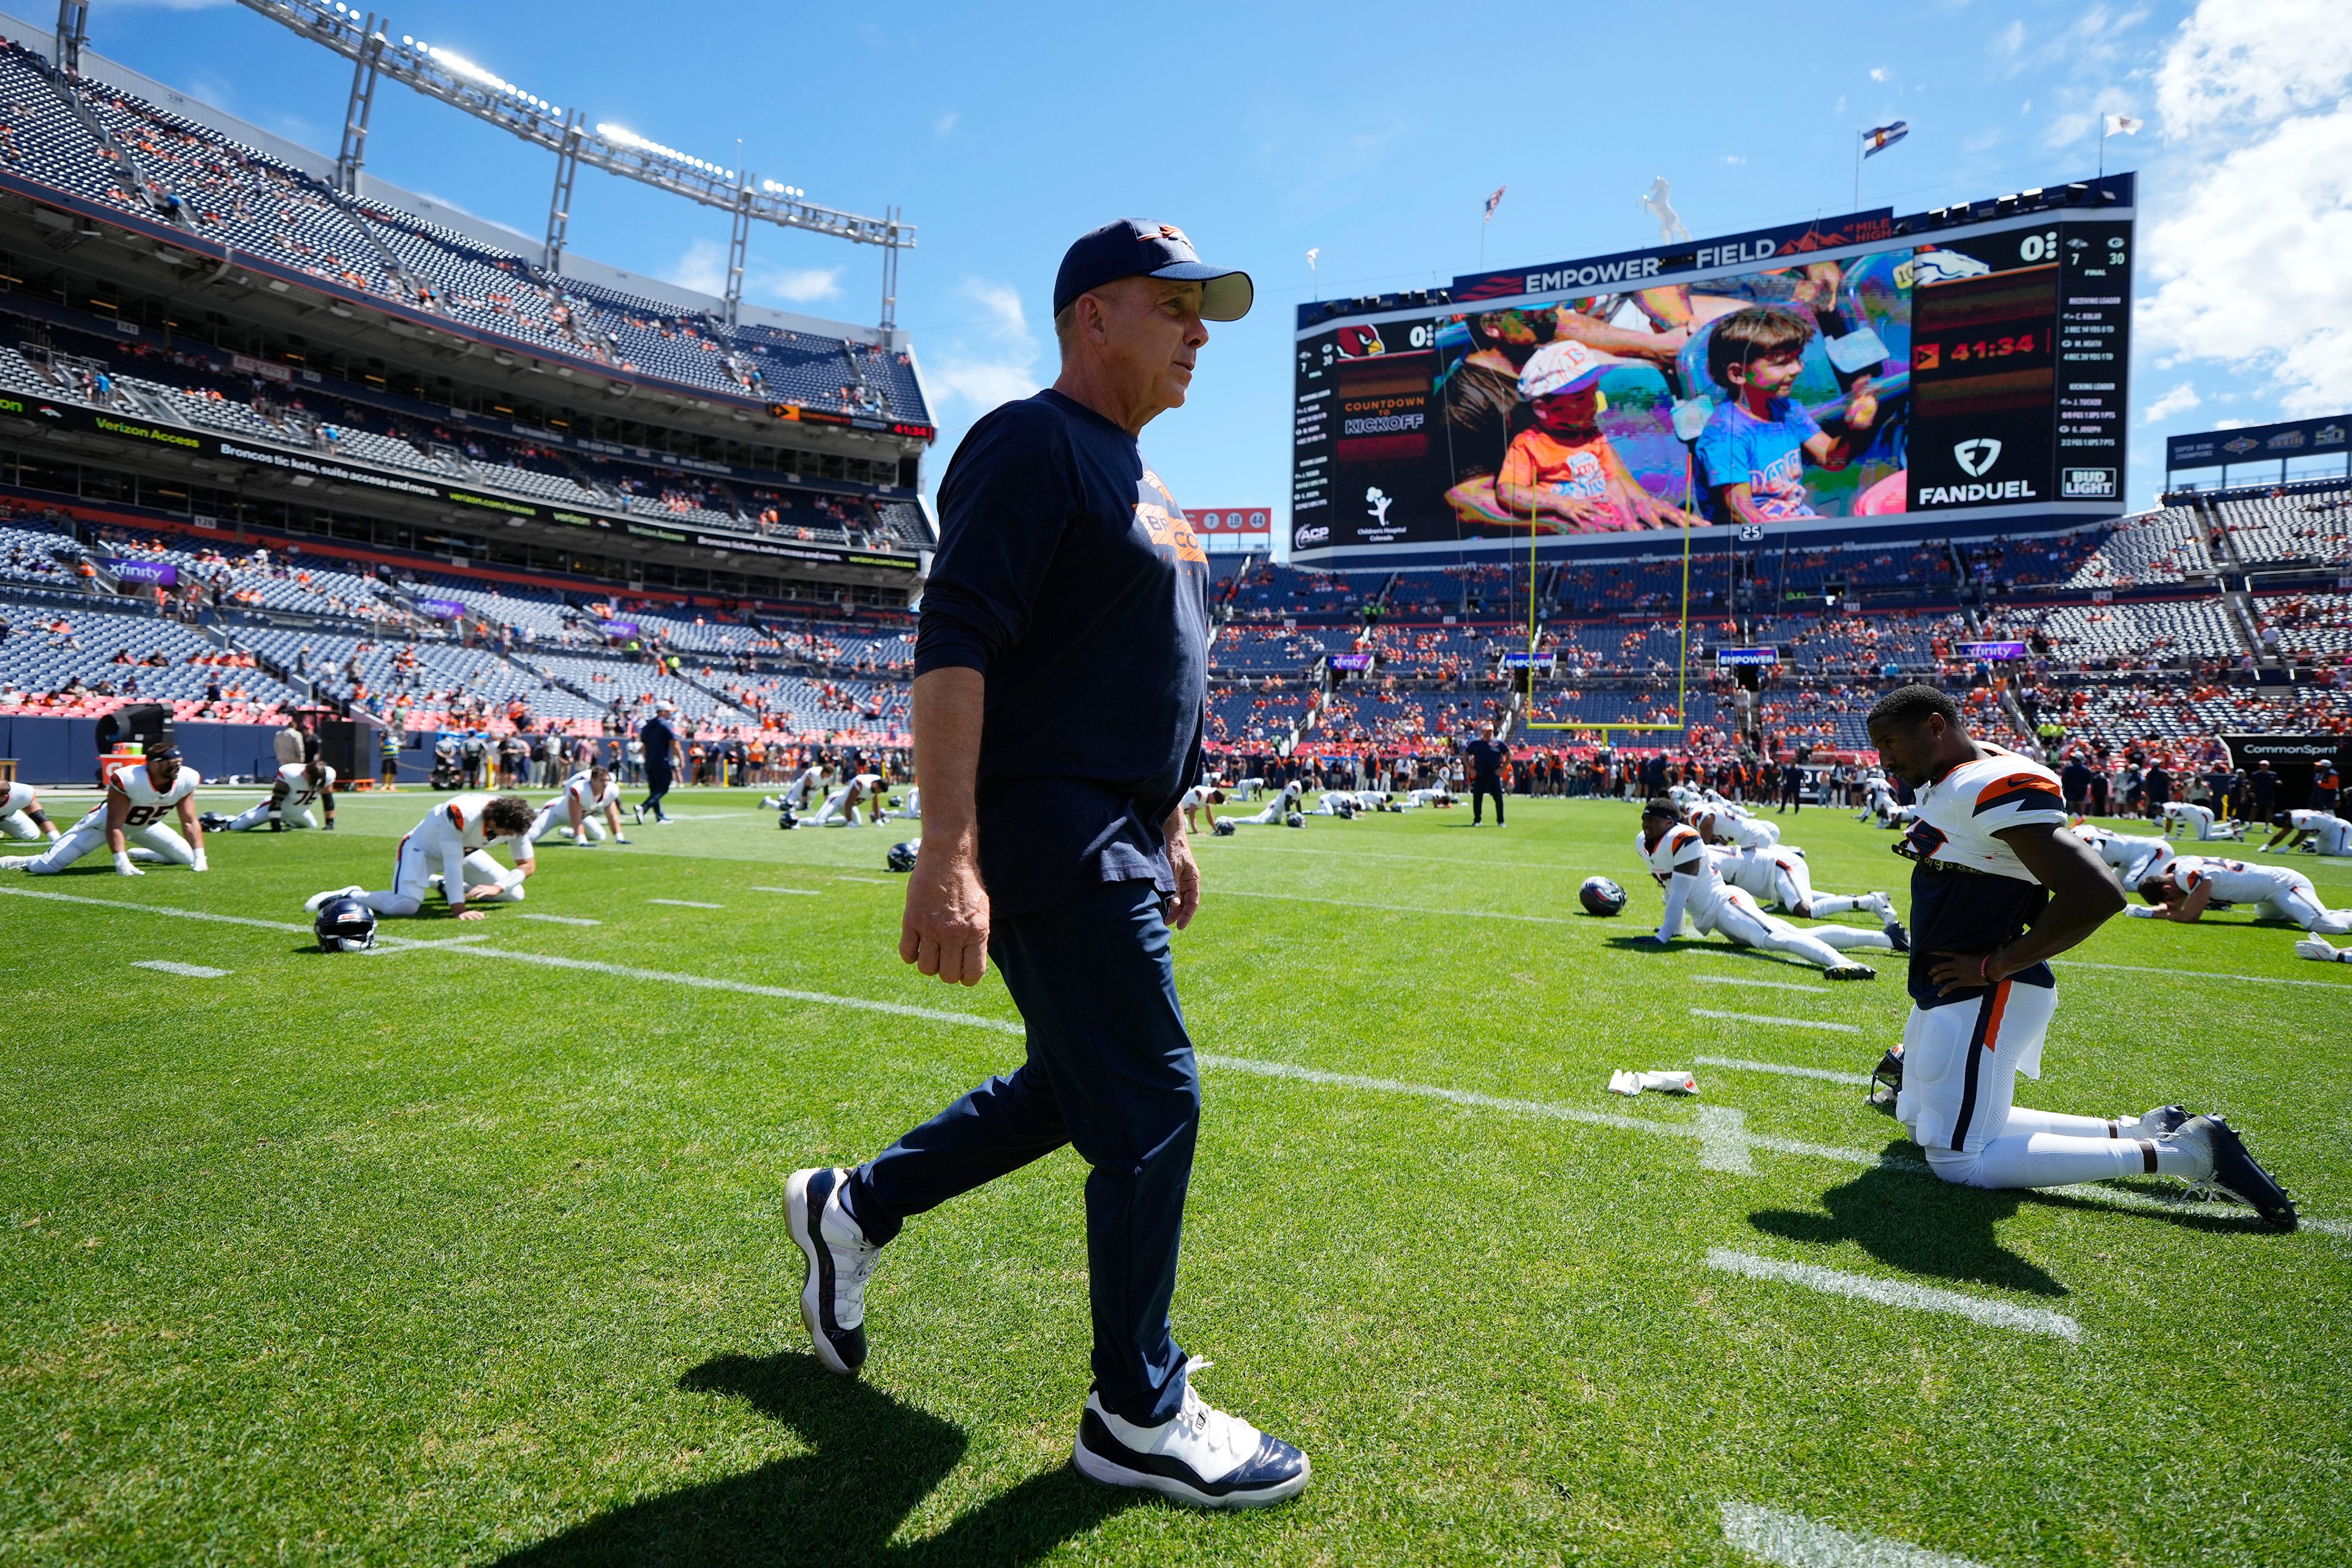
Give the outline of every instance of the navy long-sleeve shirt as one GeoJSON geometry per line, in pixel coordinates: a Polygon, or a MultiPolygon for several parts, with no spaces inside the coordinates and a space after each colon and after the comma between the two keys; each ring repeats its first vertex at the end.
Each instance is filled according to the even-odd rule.
{"type": "Polygon", "coordinates": [[[1207,560],[1174,500],[1123,428],[1050,389],[996,409],[974,426],[955,452],[940,490],[941,540],[920,609],[914,668],[970,668],[985,676],[986,695],[977,781],[979,851],[994,913],[1008,918],[1075,900],[1102,882],[1150,879],[1164,892],[1174,889],[1161,826],[1201,772],[1208,638],[1207,560]]]}

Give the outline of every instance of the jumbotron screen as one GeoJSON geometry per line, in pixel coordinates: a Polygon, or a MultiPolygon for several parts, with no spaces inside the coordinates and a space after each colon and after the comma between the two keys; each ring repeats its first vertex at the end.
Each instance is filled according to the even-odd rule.
{"type": "Polygon", "coordinates": [[[1901,217],[1887,210],[1571,262],[1457,277],[1445,304],[1333,313],[1305,306],[1297,340],[1292,547],[1297,559],[1343,561],[1360,551],[1461,545],[1477,553],[1527,548],[1528,541],[1695,528],[1853,529],[1854,520],[1962,512],[1954,521],[2110,517],[2121,510],[2133,241],[2132,176],[2126,174],[1901,217]]]}

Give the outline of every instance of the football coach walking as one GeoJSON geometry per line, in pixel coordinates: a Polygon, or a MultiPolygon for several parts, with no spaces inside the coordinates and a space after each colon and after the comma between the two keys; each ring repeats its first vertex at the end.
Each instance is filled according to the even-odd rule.
{"type": "Polygon", "coordinates": [[[1310,1476],[1306,1455],[1200,1399],[1169,1320],[1201,1105],[1196,1063],[1175,992],[1169,937],[1195,913],[1200,884],[1178,802],[1201,773],[1208,625],[1206,557],[1137,441],[1146,423],[1185,401],[1208,322],[1239,320],[1254,298],[1246,274],[1203,264],[1177,227],[1123,219],[1081,237],[1064,256],[1053,295],[1061,366],[1055,386],[982,417],[956,450],[939,494],[942,537],[918,626],[912,723],[925,810],[919,852],[908,893],[899,956],[946,983],[977,984],[992,955],[1026,1026],[1026,1060],[972,1090],[858,1168],[800,1171],[787,1187],[790,1226],[809,1263],[802,1310],[825,1366],[853,1375],[866,1357],[863,1291],[878,1253],[908,1219],[1070,1143],[1085,1161],[1093,1377],[1073,1456],[1088,1478],[1215,1508],[1272,1503],[1299,1493],[1310,1476]]]}

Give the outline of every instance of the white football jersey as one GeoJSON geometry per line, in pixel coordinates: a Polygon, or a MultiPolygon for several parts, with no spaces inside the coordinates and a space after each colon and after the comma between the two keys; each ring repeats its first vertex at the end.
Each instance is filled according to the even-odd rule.
{"type": "Polygon", "coordinates": [[[284,805],[289,808],[305,808],[316,801],[332,786],[337,775],[332,768],[322,764],[323,781],[320,786],[314,788],[309,781],[306,763],[286,763],[278,769],[278,780],[289,791],[284,805]]]}
{"type": "Polygon", "coordinates": [[[2018,826],[2044,823],[2063,826],[2066,817],[2058,780],[2047,767],[2001,748],[1979,741],[1983,756],[1958,766],[1917,790],[1902,852],[1914,860],[1935,868],[1955,868],[2035,883],[2037,879],[1997,834],[2018,826]]]}
{"type": "Polygon", "coordinates": [[[1652,847],[1640,828],[1635,833],[1636,847],[1651,874],[1662,888],[1667,886],[1675,873],[1693,875],[1698,879],[1701,891],[1720,891],[1721,881],[1714,856],[1710,855],[1697,832],[1686,825],[1675,824],[1652,847]]]}
{"type": "Polygon", "coordinates": [[[2160,874],[2168,868],[2177,854],[2170,842],[2158,837],[2120,835],[2091,827],[2085,835],[2095,851],[2127,886],[2135,886],[2148,876],[2160,874]]]}
{"type": "Polygon", "coordinates": [[[1748,817],[1719,804],[1710,804],[1692,813],[1691,824],[1704,837],[1722,839],[1742,849],[1769,849],[1779,842],[1779,830],[1776,825],[1748,817]]]}
{"type": "Polygon", "coordinates": [[[1181,805],[1182,809],[1191,810],[1198,809],[1210,805],[1209,796],[1213,786],[1204,783],[1187,790],[1181,799],[1181,805]]]}
{"type": "Polygon", "coordinates": [[[2298,830],[2324,830],[2332,827],[2336,819],[2331,812],[2308,809],[2294,809],[2288,812],[2289,820],[2293,827],[2298,830]]]}
{"type": "Polygon", "coordinates": [[[411,834],[442,838],[454,833],[467,852],[486,848],[490,840],[483,826],[483,816],[494,795],[478,792],[457,795],[428,812],[411,834]]]}
{"type": "Polygon", "coordinates": [[[605,789],[600,797],[593,791],[592,770],[582,770],[566,779],[565,787],[567,795],[580,803],[584,813],[595,813],[620,803],[620,792],[617,783],[608,774],[605,789]]]}
{"type": "MultiPolygon", "coordinates": [[[[201,774],[184,762],[170,791],[159,792],[152,785],[145,763],[118,766],[110,776],[110,785],[121,788],[131,805],[123,824],[128,827],[142,827],[164,820],[180,802],[191,796],[202,784],[201,774]]],[[[103,826],[107,808],[103,801],[82,819],[82,823],[103,826]]]]}
{"type": "Polygon", "coordinates": [[[2305,885],[2306,879],[2294,868],[2252,865],[2236,859],[2189,856],[2178,858],[2171,868],[2173,877],[2185,894],[2210,884],[2213,900],[2234,904],[2260,902],[2305,885]]]}
{"type": "Polygon", "coordinates": [[[29,808],[37,802],[37,794],[31,784],[13,781],[0,784],[0,817],[29,808]]]}

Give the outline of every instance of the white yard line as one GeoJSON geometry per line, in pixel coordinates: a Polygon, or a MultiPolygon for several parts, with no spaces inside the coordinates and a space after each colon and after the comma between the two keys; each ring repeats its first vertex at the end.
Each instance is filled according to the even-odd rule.
{"type": "Polygon", "coordinates": [[[1753,1023],[1763,1025],[1858,1034],[1863,1032],[1860,1026],[1833,1021],[1795,1018],[1694,1007],[1688,1010],[1691,1016],[1753,1023]]]}
{"type": "MultiPolygon", "coordinates": [[[[1275,1061],[1203,1053],[1197,1058],[1205,1068],[1379,1093],[1400,1094],[1497,1110],[1695,1141],[1725,1143],[1735,1138],[1742,1146],[1861,1166],[1925,1173],[1925,1162],[1911,1157],[1761,1135],[1718,1121],[1714,1126],[1661,1121],[1539,1100],[1517,1100],[1439,1086],[1334,1072],[1275,1061]]],[[[475,945],[495,934],[485,932],[425,941],[379,936],[380,952],[436,951],[702,989],[724,991],[888,1014],[1020,1037],[1026,1029],[1017,1022],[887,1002],[475,945]]],[[[0,894],[281,931],[309,932],[305,925],[0,885],[0,894]]],[[[2172,1200],[2129,1189],[2087,1184],[2050,1190],[2052,1195],[2144,1211],[2242,1218],[2250,1213],[2237,1206],[2172,1200]]],[[[2352,1222],[2305,1216],[2304,1228],[2352,1239],[2352,1222]]]]}
{"type": "Polygon", "coordinates": [[[1725,1542],[1734,1549],[1785,1568],[1982,1568],[1971,1560],[1924,1549],[1888,1538],[1849,1532],[1801,1516],[1728,1500],[1719,1503],[1725,1542]]]}
{"type": "Polygon", "coordinates": [[[1694,1058],[1697,1064],[1746,1071],[1761,1072],[1857,1086],[1867,1086],[1871,1081],[1870,1075],[1781,1064],[1749,1059],[1702,1055],[1694,1058]]]}
{"type": "Polygon", "coordinates": [[[1694,983],[1769,988],[1797,992],[1826,994],[1831,988],[1773,980],[1751,978],[1743,974],[1694,974],[1689,977],[1694,983]]]}
{"type": "Polygon", "coordinates": [[[652,904],[674,907],[682,907],[710,910],[719,910],[725,909],[723,905],[699,901],[656,898],[646,900],[652,904]]]}
{"type": "Polygon", "coordinates": [[[835,880],[885,886],[893,886],[892,881],[887,879],[877,879],[860,876],[837,874],[831,879],[835,880]]]}
{"type": "Polygon", "coordinates": [[[2080,1324],[2072,1318],[2046,1309],[2023,1307],[1994,1300],[1875,1277],[1844,1272],[1812,1264],[1790,1262],[1720,1247],[1709,1249],[1706,1262],[1709,1268],[1754,1279],[1783,1281],[1824,1293],[1914,1310],[1956,1316],[1995,1327],[2074,1341],[2080,1339],[2080,1324]]]}
{"type": "Polygon", "coordinates": [[[581,917],[570,917],[537,912],[524,912],[518,915],[518,919],[540,922],[560,924],[577,927],[599,927],[603,922],[595,919],[581,917]]]}
{"type": "Polygon", "coordinates": [[[1478,918],[1565,926],[1586,923],[1573,919],[1492,911],[1441,909],[1312,896],[1214,888],[1208,890],[1207,898],[1228,897],[1252,898],[1306,902],[1441,918],[1478,918]]]}
{"type": "Polygon", "coordinates": [[[2195,969],[2109,963],[2063,958],[2051,961],[2057,967],[2159,975],[2171,979],[2192,979],[2290,985],[2334,990],[2352,995],[2352,984],[2284,977],[2203,971],[2195,969]]]}
{"type": "Polygon", "coordinates": [[[190,978],[209,979],[227,977],[232,972],[222,969],[166,960],[133,961],[131,966],[190,978]]]}
{"type": "Polygon", "coordinates": [[[310,925],[142,904],[126,900],[104,900],[19,886],[0,885],[0,895],[138,912],[283,931],[308,932],[313,929],[310,925]]]}
{"type": "Polygon", "coordinates": [[[591,961],[490,948],[449,946],[465,956],[494,959],[711,990],[820,1004],[976,1027],[1015,1036],[1025,1036],[1024,1026],[976,1016],[892,1003],[591,961]]]}
{"type": "Polygon", "coordinates": [[[805,889],[767,886],[754,886],[750,890],[776,894],[804,896],[822,896],[821,890],[805,889]]]}
{"type": "Polygon", "coordinates": [[[1701,1105],[1697,1113],[1700,1140],[1700,1168],[1746,1175],[1755,1173],[1748,1141],[1744,1127],[1744,1110],[1717,1105],[1701,1105]]]}

